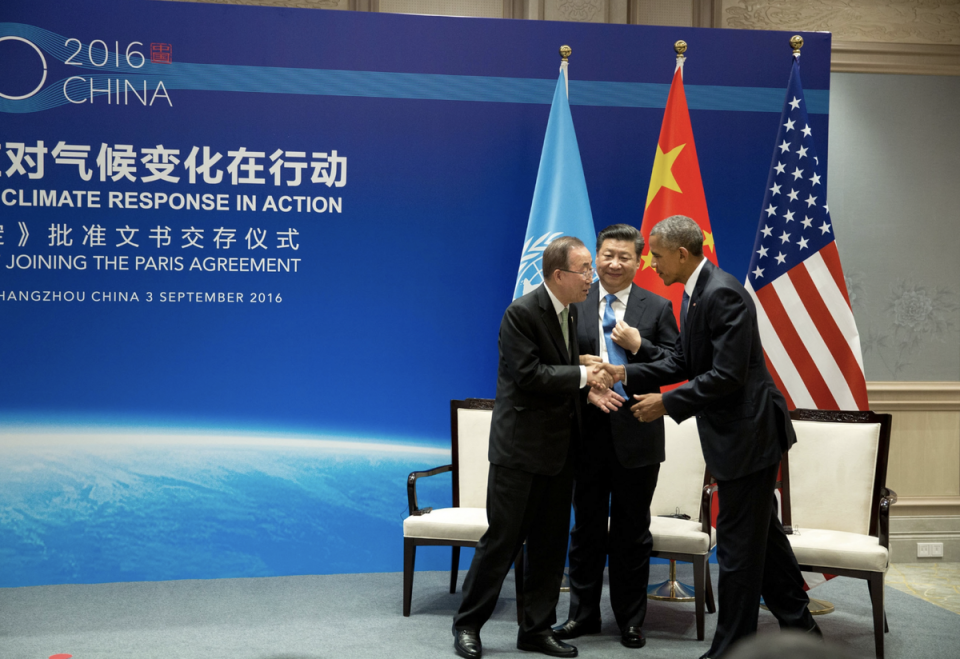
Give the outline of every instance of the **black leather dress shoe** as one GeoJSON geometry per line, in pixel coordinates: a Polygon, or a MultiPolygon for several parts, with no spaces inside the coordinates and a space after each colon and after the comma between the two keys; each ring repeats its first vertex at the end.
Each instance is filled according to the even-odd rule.
{"type": "Polygon", "coordinates": [[[526,651],[537,652],[551,656],[569,658],[578,656],[578,649],[556,638],[554,634],[547,635],[541,635],[522,637],[518,637],[517,648],[526,651]]]}
{"type": "Polygon", "coordinates": [[[578,622],[569,618],[566,622],[559,626],[553,628],[553,631],[558,639],[564,640],[569,639],[573,639],[588,634],[598,634],[601,630],[601,620],[578,622]]]}
{"type": "Polygon", "coordinates": [[[454,629],[454,648],[458,655],[467,659],[479,659],[482,654],[482,646],[478,631],[467,629],[458,630],[454,629]]]}
{"type": "Polygon", "coordinates": [[[631,648],[642,648],[645,644],[646,640],[640,627],[629,627],[624,630],[621,636],[621,644],[626,647],[631,648]]]}

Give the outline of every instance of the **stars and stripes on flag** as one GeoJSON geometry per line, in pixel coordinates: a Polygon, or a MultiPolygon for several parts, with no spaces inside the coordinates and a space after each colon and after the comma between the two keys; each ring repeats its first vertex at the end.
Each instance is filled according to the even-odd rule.
{"type": "Polygon", "coordinates": [[[684,215],[694,220],[704,232],[704,255],[716,265],[717,258],[699,165],[683,82],[683,60],[680,60],[675,71],[666,106],[649,185],[641,228],[641,233],[647,242],[642,254],[640,267],[634,279],[636,284],[671,301],[675,315],[679,321],[683,287],[666,287],[651,266],[652,258],[649,247],[649,234],[653,227],[662,220],[673,215],[684,215]]]}
{"type": "Polygon", "coordinates": [[[868,403],[859,336],[847,292],[826,197],[826,183],[822,178],[800,80],[799,59],[794,58],[751,260],[745,286],[756,303],[762,343],[769,370],[791,409],[867,410],[868,403]]]}

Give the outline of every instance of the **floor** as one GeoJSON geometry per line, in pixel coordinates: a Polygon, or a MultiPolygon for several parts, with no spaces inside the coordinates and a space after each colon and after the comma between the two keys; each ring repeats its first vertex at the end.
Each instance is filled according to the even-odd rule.
{"type": "Polygon", "coordinates": [[[885,584],[902,592],[907,593],[960,615],[960,563],[902,563],[900,564],[891,564],[885,578],[885,584]]]}

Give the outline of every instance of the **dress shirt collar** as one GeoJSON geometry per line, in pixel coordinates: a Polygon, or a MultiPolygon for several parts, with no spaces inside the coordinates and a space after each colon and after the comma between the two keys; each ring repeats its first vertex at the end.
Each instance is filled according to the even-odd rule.
{"type": "Polygon", "coordinates": [[[684,290],[687,294],[691,299],[700,274],[707,260],[705,256],[688,279],[684,287],[684,290]]]}
{"type": "Polygon", "coordinates": [[[554,307],[555,311],[558,316],[562,312],[565,307],[558,299],[551,290],[549,286],[546,283],[542,284],[545,288],[554,307]]]}
{"type": "MultiPolygon", "coordinates": [[[[615,294],[618,300],[625,306],[626,306],[632,287],[632,283],[623,289],[615,294]]],[[[610,294],[604,287],[602,283],[598,283],[599,289],[599,298],[601,302],[610,294]]]]}

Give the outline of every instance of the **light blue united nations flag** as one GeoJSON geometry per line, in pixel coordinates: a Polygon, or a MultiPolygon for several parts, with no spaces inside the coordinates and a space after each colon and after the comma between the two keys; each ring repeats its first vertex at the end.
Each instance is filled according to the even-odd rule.
{"type": "Polygon", "coordinates": [[[542,267],[542,253],[548,244],[561,235],[570,235],[581,239],[595,258],[596,235],[578,145],[568,102],[566,72],[567,62],[563,62],[552,103],[523,247],[515,290],[514,300],[543,284],[542,267]]]}

